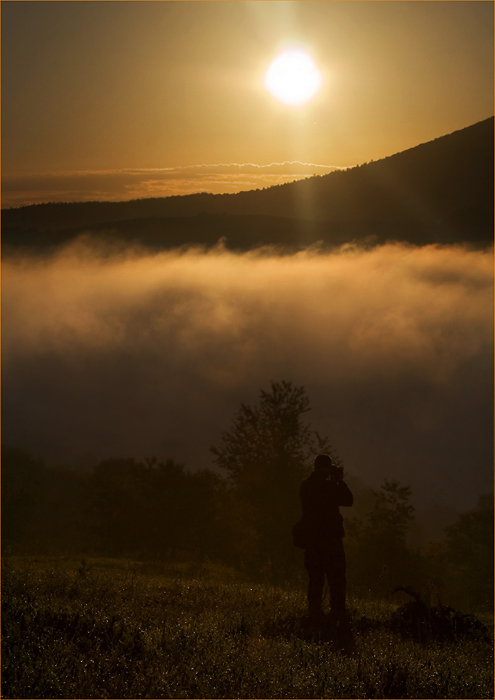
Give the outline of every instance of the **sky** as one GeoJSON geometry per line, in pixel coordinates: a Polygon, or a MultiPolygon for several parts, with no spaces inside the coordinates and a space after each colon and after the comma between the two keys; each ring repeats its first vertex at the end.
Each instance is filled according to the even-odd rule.
{"type": "Polygon", "coordinates": [[[205,1],[201,2],[1,2],[2,74],[2,207],[45,201],[117,200],[205,191],[226,192],[253,189],[386,157],[482,120],[493,115],[493,2],[369,2],[332,0],[328,2],[205,1]],[[276,99],[265,87],[264,76],[273,59],[289,47],[306,50],[319,70],[322,84],[315,97],[304,105],[290,106],[276,99]]]}
{"type": "MultiPolygon", "coordinates": [[[[345,245],[331,253],[311,248],[289,256],[273,249],[237,254],[218,246],[208,250],[192,247],[162,252],[104,246],[90,231],[64,248],[43,254],[2,252],[2,441],[57,462],[89,467],[106,458],[172,458],[192,469],[213,467],[211,446],[218,445],[240,403],[253,404],[272,381],[284,380],[305,388],[313,411],[307,416],[314,428],[329,439],[350,474],[377,488],[384,476],[412,486],[415,502],[474,508],[479,495],[493,490],[493,250],[474,250],[465,246],[345,245]]],[[[235,192],[377,160],[493,116],[493,2],[210,2],[2,2],[2,206],[51,201],[120,200],[204,191],[235,192]],[[263,78],[272,61],[287,47],[305,49],[321,72],[321,88],[308,103],[293,106],[280,101],[266,89],[263,78]]],[[[398,225],[396,240],[405,239],[398,225]]]]}

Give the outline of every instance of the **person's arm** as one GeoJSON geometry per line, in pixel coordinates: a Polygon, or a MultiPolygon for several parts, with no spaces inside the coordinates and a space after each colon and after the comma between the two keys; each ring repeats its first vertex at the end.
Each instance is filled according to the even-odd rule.
{"type": "Polygon", "coordinates": [[[307,509],[307,499],[305,486],[304,482],[303,482],[300,487],[299,492],[299,496],[302,509],[303,516],[304,516],[307,509]]]}
{"type": "Polygon", "coordinates": [[[353,505],[353,497],[352,493],[347,485],[344,481],[337,482],[338,496],[338,505],[340,506],[349,507],[353,505]]]}

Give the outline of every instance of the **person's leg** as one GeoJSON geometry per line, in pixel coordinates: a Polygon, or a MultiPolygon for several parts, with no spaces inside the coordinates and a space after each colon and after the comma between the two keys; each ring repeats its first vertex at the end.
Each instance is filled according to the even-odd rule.
{"type": "Polygon", "coordinates": [[[346,565],[345,554],[342,540],[339,540],[333,544],[328,563],[327,574],[330,591],[330,603],[332,612],[343,612],[346,608],[346,565]]]}
{"type": "Polygon", "coordinates": [[[308,606],[308,612],[312,615],[318,615],[321,611],[323,592],[325,577],[325,569],[323,565],[321,554],[316,551],[306,550],[305,555],[305,566],[308,572],[309,578],[307,594],[308,606]]]}

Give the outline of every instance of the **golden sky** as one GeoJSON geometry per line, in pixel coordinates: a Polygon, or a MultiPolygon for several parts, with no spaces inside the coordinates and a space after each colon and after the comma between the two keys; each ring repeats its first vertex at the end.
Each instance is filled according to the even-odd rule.
{"type": "Polygon", "coordinates": [[[385,157],[472,124],[493,115],[493,2],[291,1],[207,1],[199,2],[2,2],[2,204],[8,205],[51,200],[120,199],[204,191],[231,191],[250,189],[385,157]],[[322,86],[316,96],[302,107],[287,106],[273,97],[262,82],[270,62],[287,47],[300,47],[311,55],[322,76],[322,86]]]}

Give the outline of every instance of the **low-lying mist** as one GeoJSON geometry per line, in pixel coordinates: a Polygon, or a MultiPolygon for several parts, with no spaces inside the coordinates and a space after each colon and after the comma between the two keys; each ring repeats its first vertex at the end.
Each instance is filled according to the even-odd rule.
{"type": "Polygon", "coordinates": [[[329,254],[312,250],[284,256],[271,249],[239,255],[219,248],[207,251],[194,249],[153,254],[137,250],[106,250],[84,239],[49,257],[10,257],[3,260],[3,441],[56,460],[89,465],[106,456],[171,457],[192,468],[213,466],[209,446],[218,444],[240,403],[254,403],[271,382],[284,379],[305,387],[313,409],[308,418],[314,428],[329,437],[348,471],[375,486],[386,475],[413,486],[413,500],[471,508],[479,493],[492,490],[493,382],[493,251],[473,251],[458,247],[410,247],[393,243],[369,250],[347,246],[329,254]]]}

